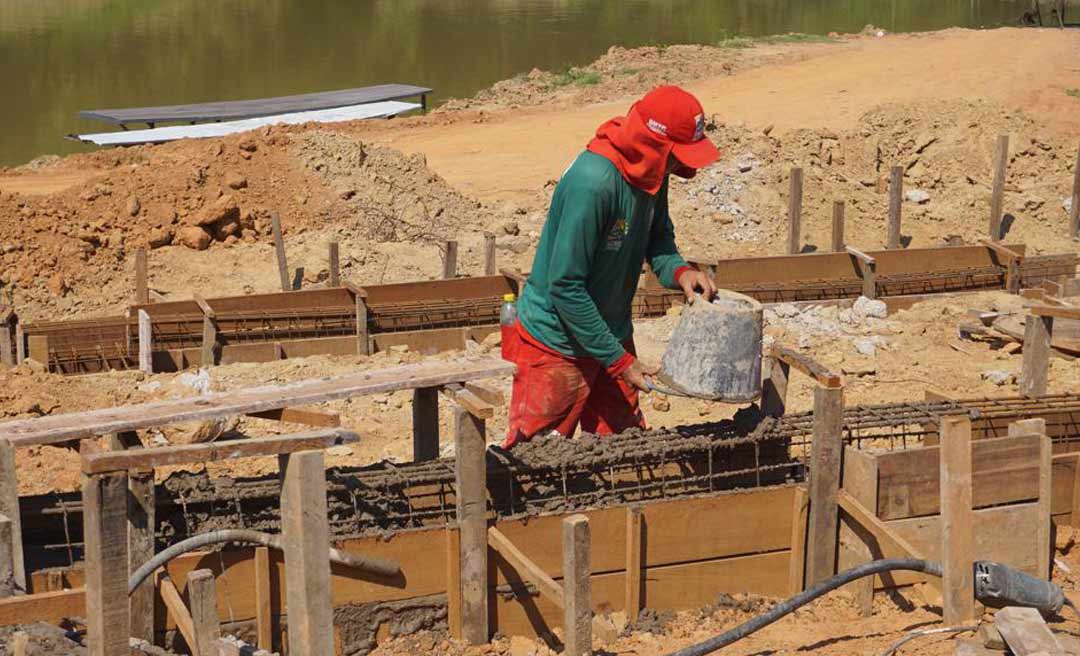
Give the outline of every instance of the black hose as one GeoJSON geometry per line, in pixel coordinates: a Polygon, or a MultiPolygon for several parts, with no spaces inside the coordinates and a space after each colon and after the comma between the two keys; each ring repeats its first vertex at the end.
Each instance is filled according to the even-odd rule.
{"type": "Polygon", "coordinates": [[[942,577],[942,566],[938,563],[922,559],[902,558],[892,558],[873,561],[841,572],[812,586],[795,596],[772,607],[769,611],[706,641],[693,645],[672,653],[668,656],[704,656],[741,639],[765,627],[817,598],[850,582],[863,577],[890,571],[901,570],[921,572],[938,577],[942,577]]]}

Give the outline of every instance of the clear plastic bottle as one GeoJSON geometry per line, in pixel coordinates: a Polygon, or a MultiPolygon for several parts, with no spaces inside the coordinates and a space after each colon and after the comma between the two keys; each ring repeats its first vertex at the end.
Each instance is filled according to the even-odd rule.
{"type": "Polygon", "coordinates": [[[509,361],[513,361],[515,355],[513,345],[516,344],[515,324],[517,320],[516,299],[515,294],[509,293],[503,296],[503,301],[500,311],[501,343],[501,352],[502,358],[509,361]]]}

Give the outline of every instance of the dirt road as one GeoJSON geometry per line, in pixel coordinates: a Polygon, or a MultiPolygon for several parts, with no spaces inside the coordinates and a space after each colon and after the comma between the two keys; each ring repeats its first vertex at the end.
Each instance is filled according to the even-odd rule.
{"type": "MultiPolygon", "coordinates": [[[[990,31],[951,30],[929,34],[891,35],[878,39],[863,39],[834,45],[809,47],[793,62],[754,68],[729,76],[716,77],[685,85],[700,98],[707,111],[718,114],[722,120],[757,127],[772,125],[780,132],[790,129],[822,127],[839,130],[850,126],[865,110],[883,103],[978,97],[998,101],[1042,118],[1048,128],[1080,134],[1080,99],[1067,95],[1064,90],[1080,87],[1080,30],[1066,30],[1009,28],[990,31]]],[[[388,143],[407,152],[424,152],[431,166],[462,192],[484,200],[513,200],[529,194],[562,171],[604,119],[625,111],[632,98],[574,108],[538,109],[493,113],[485,122],[423,127],[379,135],[388,143]]]]}

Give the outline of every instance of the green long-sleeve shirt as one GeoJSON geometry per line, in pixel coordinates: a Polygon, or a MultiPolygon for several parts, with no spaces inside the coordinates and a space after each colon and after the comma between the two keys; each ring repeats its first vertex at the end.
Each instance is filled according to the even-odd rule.
{"type": "Polygon", "coordinates": [[[575,159],[556,187],[530,275],[518,303],[518,316],[525,329],[543,344],[565,355],[594,357],[608,368],[625,354],[621,343],[631,336],[633,329],[631,307],[645,258],[664,286],[676,289],[675,271],[687,265],[675,246],[674,230],[668,211],[667,180],[655,196],[627,184],[615,166],[605,157],[586,150],[575,159]]]}

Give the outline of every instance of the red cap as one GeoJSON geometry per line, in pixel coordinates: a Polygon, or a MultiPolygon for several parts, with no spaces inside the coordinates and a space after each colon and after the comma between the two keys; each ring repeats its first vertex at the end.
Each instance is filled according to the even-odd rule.
{"type": "Polygon", "coordinates": [[[720,156],[719,151],[705,135],[705,114],[700,102],[691,94],[676,86],[661,86],[650,92],[636,103],[632,111],[636,111],[647,128],[658,137],[670,141],[673,145],[672,152],[682,165],[695,169],[701,169],[715,162],[720,156]]]}

